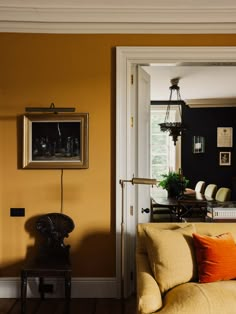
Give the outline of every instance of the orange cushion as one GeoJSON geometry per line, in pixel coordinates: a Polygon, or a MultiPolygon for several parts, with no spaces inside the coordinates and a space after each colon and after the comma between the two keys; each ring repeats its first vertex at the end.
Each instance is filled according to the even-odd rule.
{"type": "Polygon", "coordinates": [[[193,238],[196,255],[198,266],[198,270],[199,282],[203,283],[224,280],[228,280],[236,278],[236,246],[233,238],[231,233],[226,233],[216,236],[211,236],[200,235],[193,232],[193,238]]]}

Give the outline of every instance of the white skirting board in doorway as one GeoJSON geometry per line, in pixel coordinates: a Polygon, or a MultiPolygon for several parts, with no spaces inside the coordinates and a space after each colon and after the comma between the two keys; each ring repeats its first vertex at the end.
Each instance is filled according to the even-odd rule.
{"type": "MultiPolygon", "coordinates": [[[[71,298],[117,298],[119,295],[119,283],[115,277],[107,278],[81,278],[73,277],[72,280],[71,298]]],[[[0,298],[20,298],[20,278],[10,277],[5,278],[1,277],[0,280],[0,298]]],[[[57,298],[64,297],[64,281],[61,279],[51,278],[46,279],[44,283],[53,284],[53,293],[49,293],[45,294],[46,297],[50,298],[57,298]]],[[[28,280],[27,297],[31,298],[35,298],[39,297],[38,288],[38,280],[33,278],[29,278],[28,280]]]]}

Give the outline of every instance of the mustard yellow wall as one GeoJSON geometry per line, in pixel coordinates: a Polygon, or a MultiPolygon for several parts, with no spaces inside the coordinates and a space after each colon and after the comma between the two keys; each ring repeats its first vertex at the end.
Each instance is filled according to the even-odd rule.
{"type": "Polygon", "coordinates": [[[89,170],[64,170],[64,213],[72,217],[76,226],[68,241],[71,245],[73,276],[107,277],[115,275],[115,127],[115,46],[236,46],[236,35],[98,35],[0,34],[0,222],[0,276],[17,276],[22,262],[26,254],[30,254],[34,241],[32,234],[32,223],[36,215],[60,211],[60,170],[23,170],[18,167],[19,157],[21,150],[17,117],[23,114],[25,106],[48,106],[53,102],[58,106],[75,106],[77,112],[89,112],[89,170]],[[9,212],[11,207],[23,207],[27,210],[24,218],[10,217],[9,212]]]}

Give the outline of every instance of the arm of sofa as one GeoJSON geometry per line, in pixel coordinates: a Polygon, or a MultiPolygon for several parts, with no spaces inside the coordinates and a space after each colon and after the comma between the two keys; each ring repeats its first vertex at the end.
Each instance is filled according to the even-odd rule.
{"type": "Polygon", "coordinates": [[[153,313],[162,307],[162,299],[160,290],[158,285],[155,279],[152,274],[149,264],[148,259],[146,254],[139,254],[139,252],[136,256],[137,278],[137,305],[139,314],[144,314],[153,313]]]}

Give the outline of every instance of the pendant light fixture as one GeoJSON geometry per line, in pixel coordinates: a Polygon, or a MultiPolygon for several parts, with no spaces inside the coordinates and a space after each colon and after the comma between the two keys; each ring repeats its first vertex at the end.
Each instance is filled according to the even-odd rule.
{"type": "Polygon", "coordinates": [[[180,89],[178,85],[179,81],[179,78],[175,78],[171,80],[170,93],[170,95],[169,100],[167,105],[167,109],[164,122],[159,124],[160,126],[161,131],[165,132],[169,132],[169,135],[172,136],[175,146],[179,136],[181,136],[182,132],[182,131],[186,130],[182,122],[182,104],[186,104],[181,99],[180,93],[180,89]],[[173,104],[177,105],[179,110],[180,122],[175,121],[173,122],[170,121],[170,106],[173,104]],[[172,101],[172,96],[173,92],[176,92],[176,101],[172,101]]]}

